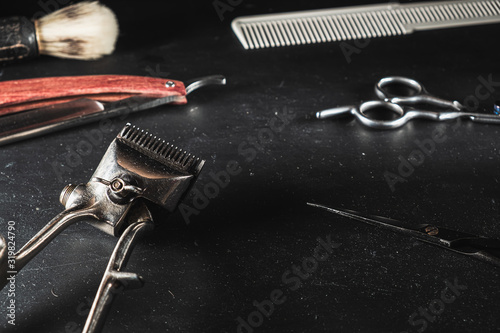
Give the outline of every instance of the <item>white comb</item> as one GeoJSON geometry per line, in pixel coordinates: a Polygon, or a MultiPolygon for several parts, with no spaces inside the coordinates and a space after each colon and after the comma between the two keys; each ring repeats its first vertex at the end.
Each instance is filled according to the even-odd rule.
{"type": "Polygon", "coordinates": [[[460,1],[442,1],[402,4],[397,3],[348,7],[277,14],[271,14],[241,17],[234,19],[232,23],[233,30],[245,49],[253,49],[297,45],[391,36],[410,34],[414,31],[494,23],[500,22],[500,0],[464,0],[460,1]]]}

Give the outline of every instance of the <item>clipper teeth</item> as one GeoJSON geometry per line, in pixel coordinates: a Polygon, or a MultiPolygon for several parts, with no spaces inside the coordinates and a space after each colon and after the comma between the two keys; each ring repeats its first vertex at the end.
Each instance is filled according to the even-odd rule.
{"type": "Polygon", "coordinates": [[[154,159],[177,170],[186,171],[198,175],[205,161],[200,159],[181,149],[137,127],[130,124],[127,124],[118,136],[119,140],[136,149],[140,150],[141,152],[154,159]]]}

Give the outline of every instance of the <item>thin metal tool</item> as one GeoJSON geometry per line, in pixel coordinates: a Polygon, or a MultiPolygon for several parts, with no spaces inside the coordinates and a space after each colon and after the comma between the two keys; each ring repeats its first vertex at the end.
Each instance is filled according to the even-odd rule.
{"type": "Polygon", "coordinates": [[[364,215],[354,212],[331,208],[320,204],[306,203],[310,206],[319,208],[338,215],[356,220],[373,226],[382,228],[413,237],[421,241],[428,243],[465,255],[478,259],[496,266],[500,267],[500,239],[487,238],[427,224],[409,225],[405,223],[388,218],[369,215],[364,215]]]}
{"type": "Polygon", "coordinates": [[[377,129],[394,129],[405,125],[408,121],[418,118],[427,119],[437,121],[445,121],[460,118],[465,118],[475,122],[495,124],[500,124],[500,116],[495,114],[488,114],[474,113],[463,111],[465,108],[457,101],[446,100],[430,95],[418,81],[404,77],[394,76],[382,78],[375,86],[376,95],[383,100],[373,100],[362,103],[358,106],[352,105],[337,107],[320,111],[315,114],[318,119],[341,117],[348,115],[352,115],[365,126],[377,129]],[[437,110],[433,111],[417,108],[416,105],[431,106],[447,110],[448,111],[441,111],[437,110]],[[395,95],[391,90],[399,90],[395,95]],[[400,94],[402,89],[406,95],[400,94]]]}
{"type": "Polygon", "coordinates": [[[358,39],[404,35],[413,33],[414,31],[446,28],[495,23],[500,22],[500,0],[463,0],[461,1],[444,1],[422,2],[403,4],[395,3],[359,6],[286,13],[249,16],[236,18],[232,23],[232,29],[245,49],[254,49],[331,42],[358,39]]]}
{"type": "Polygon", "coordinates": [[[180,201],[196,180],[205,162],[165,141],[128,123],[111,144],[89,182],[85,184],[66,186],[59,199],[66,209],[52,220],[12,257],[7,255],[5,239],[0,235],[0,289],[7,285],[7,277],[13,277],[39,253],[59,234],[70,225],[83,220],[103,231],[120,238],[112,254],[88,317],[83,332],[88,333],[100,332],[104,324],[106,315],[116,294],[125,289],[140,288],[143,284],[143,280],[138,274],[124,271],[126,264],[136,243],[143,233],[153,228],[153,220],[148,206],[157,205],[171,212],[175,210],[180,201]]]}
{"type": "MultiPolygon", "coordinates": [[[[158,98],[139,95],[113,102],[101,102],[93,99],[83,98],[65,103],[54,104],[50,106],[21,112],[0,117],[0,146],[26,139],[92,122],[111,117],[119,116],[152,108],[167,104],[174,103],[184,98],[184,95],[176,96],[176,95],[158,98]]],[[[226,79],[221,75],[214,75],[193,80],[186,84],[186,95],[187,95],[199,88],[210,85],[222,85],[226,84],[226,79]]]]}

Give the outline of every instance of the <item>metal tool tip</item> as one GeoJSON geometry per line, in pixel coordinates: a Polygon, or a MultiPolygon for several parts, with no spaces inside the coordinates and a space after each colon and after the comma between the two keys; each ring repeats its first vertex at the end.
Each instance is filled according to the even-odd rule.
{"type": "Polygon", "coordinates": [[[310,206],[319,208],[329,211],[333,211],[338,212],[337,210],[323,205],[312,203],[307,202],[306,204],[310,206]]]}
{"type": "Polygon", "coordinates": [[[457,111],[459,111],[465,108],[461,103],[457,101],[453,101],[453,102],[454,109],[455,107],[457,111]]]}

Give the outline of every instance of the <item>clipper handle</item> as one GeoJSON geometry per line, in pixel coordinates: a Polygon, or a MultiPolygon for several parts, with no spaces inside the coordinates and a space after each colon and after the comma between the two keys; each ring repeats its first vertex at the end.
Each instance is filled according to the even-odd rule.
{"type": "Polygon", "coordinates": [[[69,226],[81,220],[90,218],[94,215],[92,210],[76,207],[74,208],[68,209],[59,214],[53,219],[30,240],[22,249],[18,251],[14,257],[9,258],[6,243],[4,237],[0,234],[0,291],[8,282],[7,277],[15,276],[25,265],[39,253],[58,235],[69,226]],[[10,266],[9,259],[13,260],[15,263],[10,266]]]}
{"type": "Polygon", "coordinates": [[[7,283],[7,277],[8,257],[7,244],[5,239],[1,234],[0,236],[0,291],[7,283]]]}
{"type": "MultiPolygon", "coordinates": [[[[132,224],[123,232],[111,256],[107,267],[88,316],[82,333],[97,333],[102,331],[108,313],[115,297],[118,293],[124,290],[141,288],[144,283],[142,279],[138,274],[124,271],[128,260],[136,243],[143,235],[146,232],[153,229],[153,223],[150,218],[143,221],[139,221],[132,224]]],[[[150,215],[149,210],[144,206],[143,213],[150,215]]]]}

